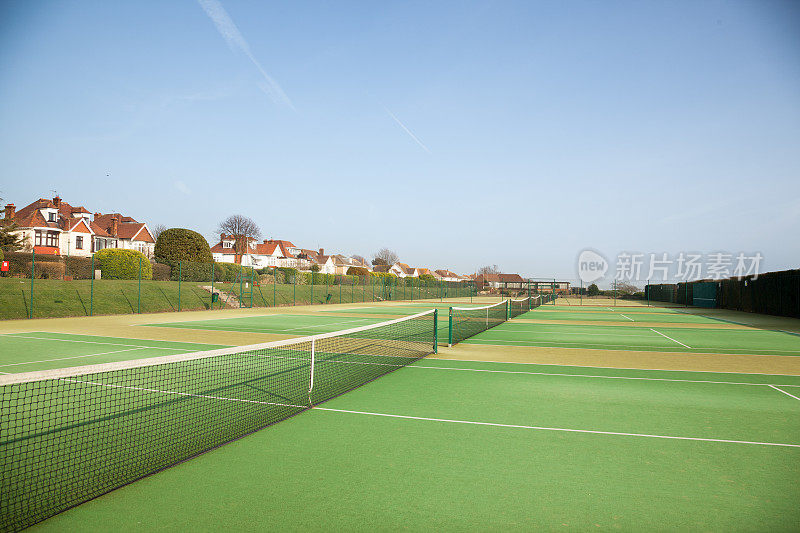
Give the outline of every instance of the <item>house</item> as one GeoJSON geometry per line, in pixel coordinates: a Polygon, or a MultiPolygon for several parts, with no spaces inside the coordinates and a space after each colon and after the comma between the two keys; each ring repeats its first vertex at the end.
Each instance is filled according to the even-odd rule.
{"type": "Polygon", "coordinates": [[[90,211],[82,207],[74,207],[57,196],[50,200],[42,198],[17,211],[15,204],[6,204],[5,215],[2,221],[3,225],[14,223],[19,227],[13,233],[21,236],[24,247],[33,249],[37,254],[89,257],[95,252],[105,248],[133,249],[141,252],[148,257],[152,257],[155,241],[145,223],[138,222],[132,218],[116,213],[105,215],[96,212],[93,217],[90,211]]]}
{"type": "Polygon", "coordinates": [[[364,261],[355,258],[338,254],[332,256],[335,267],[335,274],[347,274],[347,271],[352,267],[364,268],[368,270],[371,270],[370,266],[364,261]]]}
{"type": "Polygon", "coordinates": [[[539,281],[530,280],[529,283],[531,291],[537,293],[553,293],[566,295],[571,292],[570,286],[572,282],[564,281],[547,281],[537,280],[539,281]]]}
{"type": "Polygon", "coordinates": [[[453,272],[446,269],[439,269],[434,272],[435,278],[437,275],[439,279],[443,281],[456,282],[461,281],[465,278],[453,272]]]}
{"type": "Polygon", "coordinates": [[[480,274],[475,279],[479,291],[487,288],[502,289],[514,289],[518,290],[527,287],[527,282],[518,274],[480,274]]]}
{"type": "Polygon", "coordinates": [[[415,269],[417,277],[420,277],[424,275],[435,277],[430,269],[426,268],[417,268],[415,269]]]}
{"type": "Polygon", "coordinates": [[[276,267],[285,267],[305,270],[310,269],[312,261],[302,254],[302,250],[289,241],[269,239],[259,242],[255,239],[250,237],[242,239],[234,235],[220,234],[220,242],[211,248],[212,256],[215,261],[220,262],[235,263],[255,268],[276,267]],[[243,253],[237,253],[236,246],[237,240],[244,240],[246,244],[243,253]]]}
{"type": "Polygon", "coordinates": [[[407,264],[399,262],[395,262],[387,271],[394,274],[398,277],[402,278],[409,277],[415,277],[417,274],[416,269],[408,266],[407,264]]]}

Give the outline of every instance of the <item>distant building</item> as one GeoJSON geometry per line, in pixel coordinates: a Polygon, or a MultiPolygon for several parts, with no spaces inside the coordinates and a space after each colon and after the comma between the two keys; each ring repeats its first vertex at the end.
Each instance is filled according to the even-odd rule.
{"type": "Polygon", "coordinates": [[[15,204],[6,204],[5,215],[0,223],[7,225],[14,223],[19,228],[11,233],[21,236],[24,246],[40,254],[67,256],[90,256],[95,252],[105,248],[116,248],[138,250],[148,257],[153,257],[155,241],[146,224],[119,213],[104,214],[92,213],[83,207],[73,207],[57,196],[50,200],[41,198],[17,211],[15,204]]]}

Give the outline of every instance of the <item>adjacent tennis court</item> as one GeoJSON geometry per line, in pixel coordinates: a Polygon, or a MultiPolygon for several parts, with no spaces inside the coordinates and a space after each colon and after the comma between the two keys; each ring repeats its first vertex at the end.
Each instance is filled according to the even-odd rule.
{"type": "Polygon", "coordinates": [[[795,474],[800,460],[800,399],[800,378],[787,376],[748,376],[701,373],[631,371],[455,361],[421,361],[289,420],[68,511],[42,524],[44,529],[270,529],[353,530],[396,529],[584,529],[599,527],[642,530],[657,524],[659,529],[794,529],[800,519],[797,503],[800,493],[795,474]]]}
{"type": "Polygon", "coordinates": [[[430,529],[703,529],[792,530],[800,527],[800,422],[800,377],[791,364],[800,353],[800,338],[794,329],[744,327],[703,316],[655,308],[638,308],[626,325],[607,318],[620,310],[603,307],[577,313],[559,305],[512,311],[474,304],[454,313],[457,343],[452,349],[441,345],[450,309],[435,301],[440,321],[435,325],[423,302],[407,306],[394,303],[363,308],[296,309],[223,318],[137,323],[128,338],[34,331],[0,335],[0,371],[13,381],[15,373],[65,368],[56,379],[22,380],[8,406],[42,401],[31,420],[5,420],[2,440],[4,468],[17,463],[15,478],[8,478],[4,516],[21,517],[24,494],[32,493],[58,510],[72,506],[65,494],[89,500],[36,525],[48,530],[217,529],[321,530],[430,529]],[[664,370],[653,365],[658,360],[674,365],[731,356],[771,362],[768,372],[664,370]],[[260,335],[283,339],[253,347],[226,347],[190,341],[201,330],[260,335]],[[98,469],[119,480],[76,496],[75,473],[98,469]],[[538,364],[538,352],[571,354],[570,364],[538,364]],[[93,398],[104,398],[98,409],[83,414],[80,406],[93,398]],[[663,327],[654,317],[697,319],[663,327]],[[68,416],[52,408],[60,402],[73,406],[68,416]],[[159,365],[127,362],[160,356],[159,365]],[[49,475],[38,474],[48,461],[57,466],[49,475]],[[645,367],[637,366],[639,354],[651,353],[645,367]],[[145,339],[156,332],[174,340],[145,339]],[[96,369],[69,370],[77,365],[98,365],[96,369]],[[30,454],[37,442],[47,451],[30,454]]]}

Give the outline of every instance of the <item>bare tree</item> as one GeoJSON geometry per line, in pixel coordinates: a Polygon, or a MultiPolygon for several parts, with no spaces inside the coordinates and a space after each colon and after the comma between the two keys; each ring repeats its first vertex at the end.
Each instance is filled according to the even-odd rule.
{"type": "Polygon", "coordinates": [[[217,231],[220,235],[224,234],[234,238],[234,250],[236,254],[241,255],[245,253],[247,249],[248,241],[261,237],[261,231],[258,225],[251,219],[242,215],[231,215],[219,224],[217,231]]]}
{"type": "Polygon", "coordinates": [[[481,267],[477,272],[478,275],[496,274],[500,274],[501,272],[497,264],[489,266],[489,265],[481,267]]]}
{"type": "Polygon", "coordinates": [[[353,259],[365,265],[368,264],[368,263],[365,257],[362,256],[357,254],[355,254],[351,256],[352,258],[353,259]]]}
{"type": "Polygon", "coordinates": [[[152,237],[156,240],[158,240],[159,235],[168,229],[164,224],[158,224],[153,227],[151,231],[152,237]]]}
{"type": "Polygon", "coordinates": [[[397,254],[393,251],[387,248],[382,248],[373,254],[373,258],[372,265],[392,265],[397,262],[399,258],[397,254]]]}
{"type": "Polygon", "coordinates": [[[641,290],[636,286],[631,283],[624,281],[617,281],[615,287],[617,292],[622,295],[633,295],[641,290]]]}

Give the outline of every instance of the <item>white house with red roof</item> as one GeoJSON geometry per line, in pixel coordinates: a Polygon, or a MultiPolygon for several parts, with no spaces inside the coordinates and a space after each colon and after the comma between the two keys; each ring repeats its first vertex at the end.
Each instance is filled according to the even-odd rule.
{"type": "Polygon", "coordinates": [[[17,211],[15,204],[6,204],[5,215],[1,222],[5,225],[16,224],[17,228],[12,233],[22,236],[23,245],[39,254],[89,257],[98,250],[109,247],[137,250],[152,258],[155,242],[146,225],[135,220],[117,213],[105,215],[98,213],[93,214],[83,207],[73,207],[57,196],[50,200],[41,198],[17,211]]]}
{"type": "Polygon", "coordinates": [[[304,255],[302,250],[289,241],[283,240],[268,239],[260,242],[253,238],[247,238],[246,251],[241,254],[237,253],[236,248],[237,236],[222,234],[219,242],[211,248],[212,256],[215,261],[220,262],[235,263],[255,268],[274,267],[283,267],[296,268],[300,270],[308,270],[313,262],[304,255]]]}

